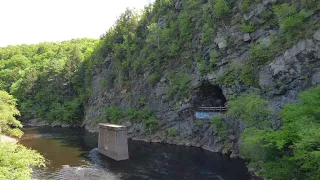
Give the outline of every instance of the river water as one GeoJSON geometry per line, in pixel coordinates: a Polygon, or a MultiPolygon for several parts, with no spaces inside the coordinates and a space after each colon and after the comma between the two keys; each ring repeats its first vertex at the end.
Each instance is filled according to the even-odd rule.
{"type": "Polygon", "coordinates": [[[42,180],[53,180],[57,179],[76,180],[139,180],[143,179],[158,180],[248,180],[252,179],[249,175],[245,163],[241,160],[234,160],[222,155],[197,148],[155,143],[148,143],[128,140],[130,160],[117,162],[98,153],[97,148],[97,141],[98,137],[96,133],[90,133],[82,129],[42,127],[40,128],[27,128],[23,129],[25,134],[20,141],[21,144],[36,150],[42,154],[47,160],[47,166],[43,168],[34,168],[33,177],[42,180]]]}

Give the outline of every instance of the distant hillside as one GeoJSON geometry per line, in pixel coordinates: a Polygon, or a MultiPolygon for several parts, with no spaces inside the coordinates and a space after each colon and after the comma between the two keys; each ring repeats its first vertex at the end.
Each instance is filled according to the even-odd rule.
{"type": "Polygon", "coordinates": [[[86,39],[79,39],[77,40],[66,41],[59,43],[42,43],[35,45],[30,45],[8,46],[4,48],[0,48],[0,89],[10,92],[18,101],[19,109],[21,112],[23,121],[32,119],[45,120],[49,122],[60,121],[75,124],[80,124],[83,118],[84,84],[85,69],[82,66],[83,61],[89,57],[93,51],[98,40],[86,39]]]}

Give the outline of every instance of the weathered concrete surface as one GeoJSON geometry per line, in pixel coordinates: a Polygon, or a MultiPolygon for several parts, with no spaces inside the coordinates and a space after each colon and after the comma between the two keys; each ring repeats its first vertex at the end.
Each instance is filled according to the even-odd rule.
{"type": "Polygon", "coordinates": [[[106,124],[103,123],[99,124],[99,132],[98,151],[101,153],[117,161],[129,159],[128,147],[127,138],[127,128],[124,126],[117,125],[111,124],[106,124]]]}

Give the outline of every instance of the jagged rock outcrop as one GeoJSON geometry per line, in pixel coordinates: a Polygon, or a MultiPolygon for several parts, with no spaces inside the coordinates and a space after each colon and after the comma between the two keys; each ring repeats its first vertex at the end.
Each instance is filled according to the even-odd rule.
{"type": "MultiPolygon", "coordinates": [[[[128,122],[124,123],[129,127],[128,136],[133,139],[154,142],[161,142],[174,144],[200,147],[215,152],[231,153],[231,156],[236,157],[239,155],[238,148],[238,141],[242,127],[241,122],[231,119],[225,119],[233,125],[229,130],[229,135],[225,138],[219,137],[211,125],[210,120],[196,119],[193,113],[198,109],[193,102],[199,97],[195,95],[201,91],[201,85],[207,82],[221,89],[224,97],[228,100],[230,96],[247,92],[257,92],[269,100],[269,106],[276,114],[286,104],[291,102],[296,99],[298,93],[308,88],[316,85],[320,85],[320,30],[315,31],[310,39],[303,39],[299,41],[294,45],[275,56],[272,60],[257,68],[258,72],[256,76],[259,87],[255,87],[238,82],[231,84],[219,84],[217,79],[226,72],[230,64],[242,65],[248,63],[249,55],[249,45],[253,42],[259,42],[267,47],[272,46],[270,37],[280,32],[279,27],[271,26],[266,26],[258,28],[250,33],[241,31],[241,24],[237,23],[235,25],[229,24],[224,27],[218,28],[212,43],[206,46],[204,44],[200,49],[202,55],[205,59],[209,59],[210,52],[216,51],[219,59],[213,71],[203,76],[199,71],[197,63],[194,63],[193,69],[186,69],[182,67],[174,67],[175,71],[179,71],[183,72],[191,77],[191,81],[188,85],[191,92],[191,96],[177,102],[167,100],[168,97],[167,88],[172,86],[167,76],[163,76],[157,84],[151,85],[148,81],[148,77],[153,72],[145,71],[143,75],[133,79],[130,86],[122,86],[116,83],[114,87],[108,89],[102,86],[103,82],[107,78],[115,65],[108,59],[100,66],[95,66],[93,74],[93,87],[90,99],[86,108],[84,124],[86,128],[92,131],[97,131],[96,121],[97,122],[104,118],[104,109],[115,105],[124,109],[128,109],[132,107],[137,107],[138,99],[142,97],[146,99],[145,105],[155,113],[158,120],[158,128],[155,132],[151,134],[144,129],[143,123],[134,123],[128,122]],[[173,135],[168,133],[168,129],[172,129],[176,133],[173,135]]],[[[265,22],[260,16],[276,2],[276,0],[264,0],[260,3],[256,4],[252,10],[246,13],[236,13],[231,19],[242,19],[258,24],[262,24],[265,22]]],[[[182,9],[182,1],[179,0],[175,2],[175,9],[182,9]]],[[[193,41],[202,36],[201,33],[193,35],[193,41]]],[[[169,74],[169,69],[162,74],[169,74]]],[[[200,48],[195,44],[194,49],[200,48]]],[[[317,14],[312,18],[318,18],[317,14]]]]}

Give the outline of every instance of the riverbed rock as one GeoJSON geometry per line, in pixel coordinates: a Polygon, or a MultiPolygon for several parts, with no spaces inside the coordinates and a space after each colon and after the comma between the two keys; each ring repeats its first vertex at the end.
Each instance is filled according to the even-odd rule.
{"type": "Polygon", "coordinates": [[[0,142],[12,142],[15,143],[19,141],[15,138],[4,135],[0,135],[0,142]]]}

